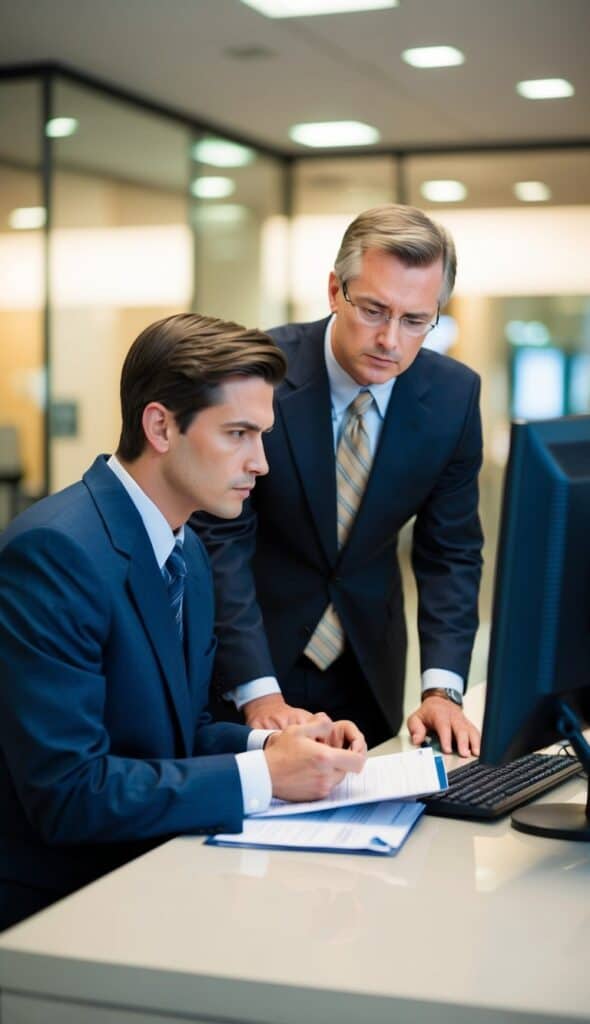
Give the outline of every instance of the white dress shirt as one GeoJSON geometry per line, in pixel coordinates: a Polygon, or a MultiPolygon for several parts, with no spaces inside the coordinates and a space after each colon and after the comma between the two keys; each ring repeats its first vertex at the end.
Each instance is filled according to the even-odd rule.
{"type": "MultiPolygon", "coordinates": [[[[123,485],[140,516],[153,549],[158,567],[162,570],[177,540],[184,541],[184,525],[175,534],[160,510],[125,469],[113,454],[106,463],[123,485]]],[[[241,782],[244,810],[246,814],[264,810],[268,807],[272,794],[272,788],[270,775],[262,747],[270,731],[266,730],[251,730],[247,742],[247,751],[235,755],[241,782]]]]}
{"type": "MultiPolygon", "coordinates": [[[[330,390],[335,453],[340,438],[346,410],[362,388],[339,364],[333,352],[331,336],[335,316],[331,316],[326,327],[324,339],[324,352],[330,390]]],[[[364,424],[368,435],[371,454],[375,454],[391,395],[396,381],[395,377],[381,384],[372,384],[363,390],[369,390],[374,400],[364,416],[364,424]]],[[[250,700],[281,691],[276,678],[267,676],[245,683],[226,693],[224,698],[234,701],[238,709],[250,700]]],[[[441,668],[430,668],[423,672],[421,678],[422,690],[434,687],[449,687],[463,694],[464,688],[464,680],[458,673],[441,668]]]]}

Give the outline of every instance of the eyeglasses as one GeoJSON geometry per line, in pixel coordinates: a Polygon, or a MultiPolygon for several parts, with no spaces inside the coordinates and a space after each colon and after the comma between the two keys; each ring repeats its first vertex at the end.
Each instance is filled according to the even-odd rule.
{"type": "Polygon", "coordinates": [[[353,302],[349,296],[346,283],[342,282],[341,286],[344,299],[354,308],[359,321],[365,325],[373,327],[383,327],[395,320],[399,321],[400,332],[409,337],[416,338],[426,335],[438,325],[440,314],[440,305],[437,304],[436,316],[434,320],[429,317],[417,316],[406,314],[400,317],[394,317],[385,309],[381,307],[367,306],[353,302]]]}

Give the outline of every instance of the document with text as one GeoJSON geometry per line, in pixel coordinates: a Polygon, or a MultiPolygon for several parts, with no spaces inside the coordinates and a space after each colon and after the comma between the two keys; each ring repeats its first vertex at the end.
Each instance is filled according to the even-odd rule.
{"type": "Polygon", "coordinates": [[[211,845],[246,846],[338,852],[366,852],[388,856],[397,852],[424,810],[424,804],[414,801],[389,801],[342,807],[296,815],[266,818],[259,817],[246,819],[241,834],[218,834],[207,841],[211,845]]]}
{"type": "Polygon", "coordinates": [[[413,798],[443,790],[449,787],[443,757],[428,747],[405,752],[372,757],[367,760],[361,774],[350,773],[335,787],[326,799],[296,803],[273,799],[268,809],[252,818],[267,818],[287,815],[291,816],[340,807],[377,802],[413,798]]]}

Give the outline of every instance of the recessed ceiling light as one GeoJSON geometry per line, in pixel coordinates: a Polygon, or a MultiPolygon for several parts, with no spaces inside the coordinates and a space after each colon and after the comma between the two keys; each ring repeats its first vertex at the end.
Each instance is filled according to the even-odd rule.
{"type": "Polygon", "coordinates": [[[46,135],[51,138],[65,138],[74,134],[77,130],[79,126],[79,120],[73,117],[56,117],[47,121],[45,128],[46,135]]]}
{"type": "Polygon", "coordinates": [[[335,121],[333,122],[314,122],[295,124],[289,130],[289,135],[292,140],[306,146],[320,148],[329,147],[370,145],[379,141],[380,135],[377,129],[367,124],[356,121],[335,121]]]}
{"type": "Polygon", "coordinates": [[[284,18],[329,14],[386,9],[390,9],[398,6],[400,0],[241,0],[244,4],[264,15],[273,18],[284,18]]]}
{"type": "Polygon", "coordinates": [[[218,167],[239,167],[244,166],[252,162],[255,154],[252,149],[227,140],[212,137],[208,137],[201,140],[194,145],[192,151],[193,158],[197,161],[218,167]]]}
{"type": "Polygon", "coordinates": [[[549,79],[526,80],[517,83],[516,88],[517,93],[525,98],[532,99],[540,99],[563,98],[572,96],[575,91],[573,86],[569,81],[559,78],[549,79]]]}
{"type": "Polygon", "coordinates": [[[522,181],[514,184],[513,189],[515,195],[519,200],[527,202],[540,202],[549,200],[551,197],[551,191],[545,183],[538,181],[522,181]]]}
{"type": "Polygon", "coordinates": [[[206,199],[221,198],[225,198],[233,194],[235,190],[235,182],[230,177],[216,176],[204,176],[196,179],[192,182],[190,190],[195,197],[206,199]]]}
{"type": "Polygon", "coordinates": [[[455,47],[443,45],[445,46],[433,46],[413,48],[404,50],[401,55],[403,60],[411,66],[419,68],[430,68],[462,65],[465,61],[465,55],[455,47]]]}
{"type": "Polygon", "coordinates": [[[46,211],[44,207],[25,207],[23,208],[16,208],[9,214],[8,221],[11,228],[18,230],[38,229],[44,226],[46,222],[46,211]]]}
{"type": "Polygon", "coordinates": [[[467,195],[467,190],[465,186],[462,182],[455,180],[432,180],[423,182],[420,187],[420,191],[423,197],[432,202],[441,202],[441,203],[462,201],[467,195]]]}

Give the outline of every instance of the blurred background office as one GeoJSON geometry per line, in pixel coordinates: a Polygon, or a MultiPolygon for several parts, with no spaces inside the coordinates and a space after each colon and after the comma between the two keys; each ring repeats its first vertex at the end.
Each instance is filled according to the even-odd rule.
{"type": "MultiPolygon", "coordinates": [[[[25,504],[78,478],[99,450],[112,451],[119,433],[118,380],[123,354],[139,330],[157,318],[188,308],[263,327],[326,315],[326,281],[344,227],[361,210],[390,200],[418,205],[450,228],[458,245],[459,271],[455,295],[428,343],[466,362],[481,374],[486,454],[482,480],[482,512],[487,540],[480,629],[471,678],[484,676],[502,467],[506,458],[510,416],[533,418],[590,411],[590,71],[587,56],[590,22],[589,0],[240,0],[18,0],[0,0],[0,526],[25,504]]],[[[418,670],[415,642],[410,653],[408,705],[417,699],[418,670]]],[[[410,584],[408,618],[415,615],[410,584]]]]}

